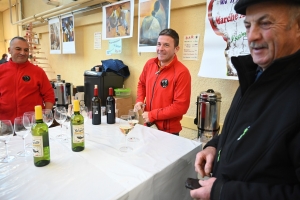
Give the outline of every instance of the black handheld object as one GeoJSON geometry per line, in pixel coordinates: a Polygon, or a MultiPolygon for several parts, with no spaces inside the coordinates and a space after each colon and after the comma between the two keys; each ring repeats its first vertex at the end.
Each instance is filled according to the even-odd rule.
{"type": "Polygon", "coordinates": [[[185,183],[185,187],[192,190],[200,188],[201,186],[199,183],[199,179],[189,178],[188,177],[185,183]]]}

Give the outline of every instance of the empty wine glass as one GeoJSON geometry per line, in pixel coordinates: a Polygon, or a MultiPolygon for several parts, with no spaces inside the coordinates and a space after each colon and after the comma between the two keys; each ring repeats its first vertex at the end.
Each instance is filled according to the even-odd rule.
{"type": "MultiPolygon", "coordinates": [[[[137,111],[134,109],[130,109],[128,113],[129,117],[130,115],[129,124],[134,127],[135,125],[139,123],[139,115],[138,111],[137,111]]],[[[134,136],[130,136],[128,139],[128,141],[133,142],[138,142],[139,140],[140,139],[134,136]]]]}
{"type": "Polygon", "coordinates": [[[61,106],[57,107],[56,106],[54,113],[54,118],[57,122],[58,123],[60,124],[61,128],[61,134],[57,135],[58,140],[59,139],[63,139],[64,134],[63,133],[63,127],[62,127],[64,122],[66,121],[67,117],[67,111],[65,107],[61,106]]]}
{"type": "Polygon", "coordinates": [[[29,132],[28,131],[25,127],[23,123],[23,117],[16,117],[14,121],[14,130],[18,137],[19,135],[23,140],[23,151],[17,153],[18,156],[21,157],[25,157],[31,155],[31,152],[27,151],[25,147],[25,139],[27,136],[29,132]]]}
{"type": "Polygon", "coordinates": [[[1,158],[0,162],[3,163],[7,163],[11,162],[14,158],[14,156],[10,156],[8,155],[8,151],[7,144],[12,136],[13,136],[14,130],[10,120],[0,120],[0,141],[5,143],[5,149],[6,153],[5,157],[1,158]]]}
{"type": "Polygon", "coordinates": [[[87,131],[87,127],[86,127],[88,123],[89,118],[89,114],[88,107],[84,106],[82,106],[80,107],[80,111],[81,115],[84,117],[84,124],[85,128],[84,126],[84,131],[86,135],[89,135],[87,131]]]}
{"type": "Polygon", "coordinates": [[[134,150],[131,147],[127,146],[127,139],[126,137],[129,132],[130,132],[133,127],[129,123],[129,121],[131,117],[128,115],[121,115],[120,118],[120,123],[119,128],[121,132],[125,135],[125,146],[122,146],[119,150],[122,152],[126,152],[134,150]]]}
{"type": "MultiPolygon", "coordinates": [[[[28,131],[28,133],[31,133],[31,128],[35,122],[35,112],[31,111],[27,112],[26,111],[23,115],[23,122],[24,126],[28,131]]],[[[27,143],[25,146],[28,148],[32,148],[32,143],[27,143]]]]}
{"type": "Polygon", "coordinates": [[[47,124],[48,127],[50,127],[53,122],[54,118],[53,120],[53,114],[51,109],[44,109],[42,110],[43,116],[43,122],[47,124]]]}

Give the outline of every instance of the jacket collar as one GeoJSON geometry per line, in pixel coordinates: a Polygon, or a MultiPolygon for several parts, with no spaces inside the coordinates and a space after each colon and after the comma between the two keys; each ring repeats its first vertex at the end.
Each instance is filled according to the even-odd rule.
{"type": "Polygon", "coordinates": [[[13,62],[11,58],[10,58],[8,62],[9,62],[11,66],[20,67],[24,67],[28,65],[28,63],[31,63],[27,60],[26,62],[22,63],[17,63],[13,62]]]}
{"type": "MultiPolygon", "coordinates": [[[[167,65],[162,68],[165,69],[172,67],[174,64],[175,63],[176,63],[178,59],[177,60],[177,56],[176,53],[172,61],[167,65]]],[[[157,58],[156,57],[154,61],[158,66],[159,59],[158,61],[158,57],[157,58]]]]}
{"type": "MultiPolygon", "coordinates": [[[[245,55],[247,56],[243,56],[233,57],[231,59],[232,63],[236,69],[238,74],[241,89],[243,94],[251,84],[253,84],[255,80],[256,70],[258,66],[258,65],[254,63],[251,55],[245,55]]],[[[296,73],[299,71],[300,67],[299,62],[300,64],[300,50],[297,51],[297,52],[291,55],[274,60],[272,64],[265,70],[261,78],[267,80],[281,73],[296,73]]]]}

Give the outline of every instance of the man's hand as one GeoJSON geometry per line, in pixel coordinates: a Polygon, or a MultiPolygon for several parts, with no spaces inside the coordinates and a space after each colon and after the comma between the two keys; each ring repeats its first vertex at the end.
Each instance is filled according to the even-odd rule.
{"type": "Polygon", "coordinates": [[[204,200],[209,200],[210,198],[211,189],[213,184],[216,179],[216,178],[213,177],[206,180],[200,180],[199,182],[202,187],[198,188],[199,189],[192,190],[190,191],[190,195],[192,198],[204,200]]]}
{"type": "Polygon", "coordinates": [[[199,173],[202,176],[200,177],[209,176],[212,171],[213,161],[216,155],[216,148],[212,147],[208,147],[198,153],[196,156],[195,165],[195,171],[199,173]]]}
{"type": "Polygon", "coordinates": [[[143,112],[142,116],[144,120],[144,123],[151,122],[149,121],[148,112],[143,112]]]}
{"type": "Polygon", "coordinates": [[[144,110],[144,105],[146,105],[142,102],[137,102],[134,107],[134,110],[139,111],[140,110],[144,110]]]}

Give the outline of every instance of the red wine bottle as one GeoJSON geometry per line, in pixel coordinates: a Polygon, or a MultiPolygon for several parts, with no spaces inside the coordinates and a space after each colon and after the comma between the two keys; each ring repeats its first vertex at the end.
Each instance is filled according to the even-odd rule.
{"type": "Polygon", "coordinates": [[[96,84],[94,87],[94,97],[92,99],[92,103],[91,101],[92,107],[92,123],[93,125],[97,125],[101,124],[101,100],[98,96],[98,88],[96,84]]]}
{"type": "Polygon", "coordinates": [[[107,124],[114,124],[115,122],[115,100],[113,96],[113,89],[111,86],[109,89],[109,96],[107,97],[106,104],[107,120],[107,124]]]}

